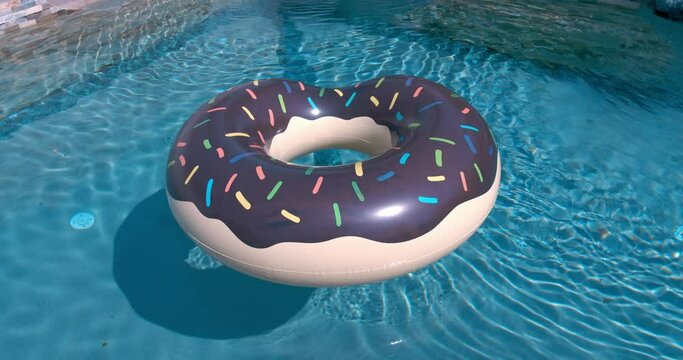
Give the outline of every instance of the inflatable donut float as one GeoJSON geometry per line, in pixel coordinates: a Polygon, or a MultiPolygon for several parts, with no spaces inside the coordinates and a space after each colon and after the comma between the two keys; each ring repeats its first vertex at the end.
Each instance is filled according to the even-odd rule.
{"type": "Polygon", "coordinates": [[[447,88],[425,79],[403,76],[389,76],[342,88],[320,88],[299,82],[281,79],[258,80],[236,86],[210,100],[196,111],[182,127],[170,152],[166,175],[167,193],[172,212],[183,229],[201,248],[226,265],[253,276],[281,283],[310,286],[336,286],[380,281],[419,269],[446,255],[466,240],[482,223],[494,204],[499,189],[500,165],[498,149],[485,121],[467,102],[447,88]],[[373,156],[367,160],[346,165],[313,167],[294,164],[289,160],[323,148],[353,149],[373,156]]]}

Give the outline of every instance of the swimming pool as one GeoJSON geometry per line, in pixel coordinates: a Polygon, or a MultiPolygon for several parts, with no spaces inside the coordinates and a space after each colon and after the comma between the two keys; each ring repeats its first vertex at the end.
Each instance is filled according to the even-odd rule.
{"type": "MultiPolygon", "coordinates": [[[[96,32],[94,52],[85,51],[84,42],[67,42],[47,59],[60,65],[50,77],[34,83],[43,64],[18,57],[1,63],[0,79],[12,78],[12,96],[0,96],[5,113],[0,121],[0,194],[3,210],[0,214],[0,289],[0,348],[8,359],[49,358],[513,358],[681,358],[683,354],[683,230],[683,147],[683,25],[657,18],[647,9],[633,10],[576,2],[567,10],[556,3],[529,0],[526,6],[484,0],[478,8],[460,1],[412,1],[393,8],[389,2],[337,1],[195,1],[182,4],[160,1],[139,2],[141,10],[114,17],[106,6],[88,16],[132,29],[119,41],[114,33],[96,32]],[[333,289],[294,288],[262,282],[219,266],[196,251],[170,214],[163,190],[167,151],[180,125],[202,102],[235,84],[257,78],[282,77],[330,87],[397,73],[424,77],[450,87],[475,106],[487,120],[500,147],[503,168],[500,197],[489,218],[467,243],[434,265],[401,278],[377,284],[333,289]],[[71,228],[70,219],[81,211],[94,215],[94,223],[84,231],[71,228]],[[562,25],[539,34],[533,26],[547,17],[562,25]],[[136,24],[143,15],[153,19],[163,6],[179,15],[136,24]],[[628,45],[612,46],[624,37],[622,23],[628,23],[628,45]]],[[[328,152],[308,161],[336,163],[351,155],[328,152]]]]}

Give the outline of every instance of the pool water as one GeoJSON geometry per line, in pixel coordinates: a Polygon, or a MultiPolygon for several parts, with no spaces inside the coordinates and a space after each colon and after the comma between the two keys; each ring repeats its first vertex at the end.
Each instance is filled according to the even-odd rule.
{"type": "MultiPolygon", "coordinates": [[[[0,348],[5,359],[24,359],[371,358],[417,359],[424,358],[625,358],[683,358],[683,145],[683,25],[657,18],[646,8],[630,10],[598,4],[572,3],[581,19],[614,26],[599,29],[612,44],[623,35],[618,21],[623,17],[641,43],[629,44],[632,60],[619,47],[603,46],[570,24],[551,33],[525,32],[525,10],[539,17],[538,7],[552,2],[530,1],[529,8],[506,12],[505,3],[485,2],[486,10],[461,7],[458,15],[495,33],[519,32],[519,46],[509,46],[513,38],[491,38],[462,30],[445,9],[458,2],[409,1],[393,7],[390,2],[336,1],[198,1],[188,2],[187,17],[164,23],[150,48],[141,46],[144,36],[120,41],[137,41],[110,65],[90,66],[103,58],[75,50],[72,67],[61,66],[49,82],[34,82],[37,73],[24,71],[22,60],[0,63],[0,78],[13,78],[12,92],[39,96],[2,97],[5,118],[0,121],[0,245],[0,348]],[[284,77],[331,88],[389,74],[410,74],[442,83],[467,99],[487,120],[500,148],[503,169],[499,199],[486,222],[463,246],[431,266],[388,282],[353,287],[309,289],[270,284],[222,267],[197,250],[173,219],[163,193],[167,151],[180,125],[201,103],[235,84],[259,78],[284,77]],[[492,15],[508,19],[500,29],[492,15]],[[573,44],[580,44],[582,52],[569,54],[573,44]],[[600,58],[600,65],[592,72],[590,63],[600,58]]],[[[325,151],[298,160],[310,164],[339,164],[359,154],[325,151]]],[[[91,14],[109,19],[106,7],[91,14]]],[[[121,16],[117,24],[135,20],[135,16],[121,16]]],[[[150,9],[163,1],[146,1],[150,9]]],[[[117,34],[100,34],[100,40],[117,34]]]]}

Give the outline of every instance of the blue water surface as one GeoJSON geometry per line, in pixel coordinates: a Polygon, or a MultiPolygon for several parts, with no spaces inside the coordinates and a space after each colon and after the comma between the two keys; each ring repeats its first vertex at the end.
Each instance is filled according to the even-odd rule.
{"type": "MultiPolygon", "coordinates": [[[[199,20],[151,47],[121,47],[128,55],[119,63],[92,69],[75,61],[64,87],[5,117],[0,140],[0,290],[0,347],[3,359],[320,359],[433,359],[437,358],[552,359],[602,359],[683,358],[683,240],[677,232],[683,224],[683,109],[681,105],[683,25],[656,18],[646,9],[631,12],[667,43],[672,66],[654,77],[621,78],[509,54],[476,42],[404,25],[402,20],[433,2],[382,3],[331,1],[311,3],[304,1],[218,1],[210,5],[199,20]],[[172,218],[163,188],[167,152],[180,125],[205,101],[235,84],[259,78],[282,77],[333,88],[393,73],[420,76],[453,88],[483,114],[499,144],[503,167],[499,200],[486,222],[463,246],[429,267],[384,283],[341,288],[298,288],[264,282],[222,267],[202,256],[172,218]],[[73,214],[89,212],[96,220],[89,229],[77,230],[69,226],[73,214]]],[[[350,160],[350,153],[328,151],[301,160],[326,165],[350,160]]],[[[16,73],[16,79],[32,77],[30,73],[16,73]]],[[[12,71],[12,64],[4,64],[0,72],[12,71]]]]}

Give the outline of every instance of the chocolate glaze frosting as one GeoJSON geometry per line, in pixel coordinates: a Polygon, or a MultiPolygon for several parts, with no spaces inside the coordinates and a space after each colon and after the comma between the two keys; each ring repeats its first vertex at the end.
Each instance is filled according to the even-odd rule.
{"type": "Polygon", "coordinates": [[[496,174],[498,150],[486,123],[477,111],[463,99],[445,87],[422,78],[402,76],[389,76],[338,89],[325,89],[285,79],[272,79],[249,82],[233,87],[200,107],[181,128],[169,155],[166,179],[168,193],[174,199],[193,203],[205,217],[221,220],[243,243],[256,248],[266,248],[282,242],[317,243],[344,236],[357,236],[384,243],[405,242],[424,234],[432,229],[459,204],[482,195],[491,188],[496,174]],[[344,119],[367,116],[399,135],[399,141],[392,150],[361,163],[329,167],[310,167],[291,164],[270,158],[263,146],[285,129],[293,115],[313,120],[323,116],[333,116],[344,119]],[[319,181],[318,192],[311,191],[319,181]]]}

